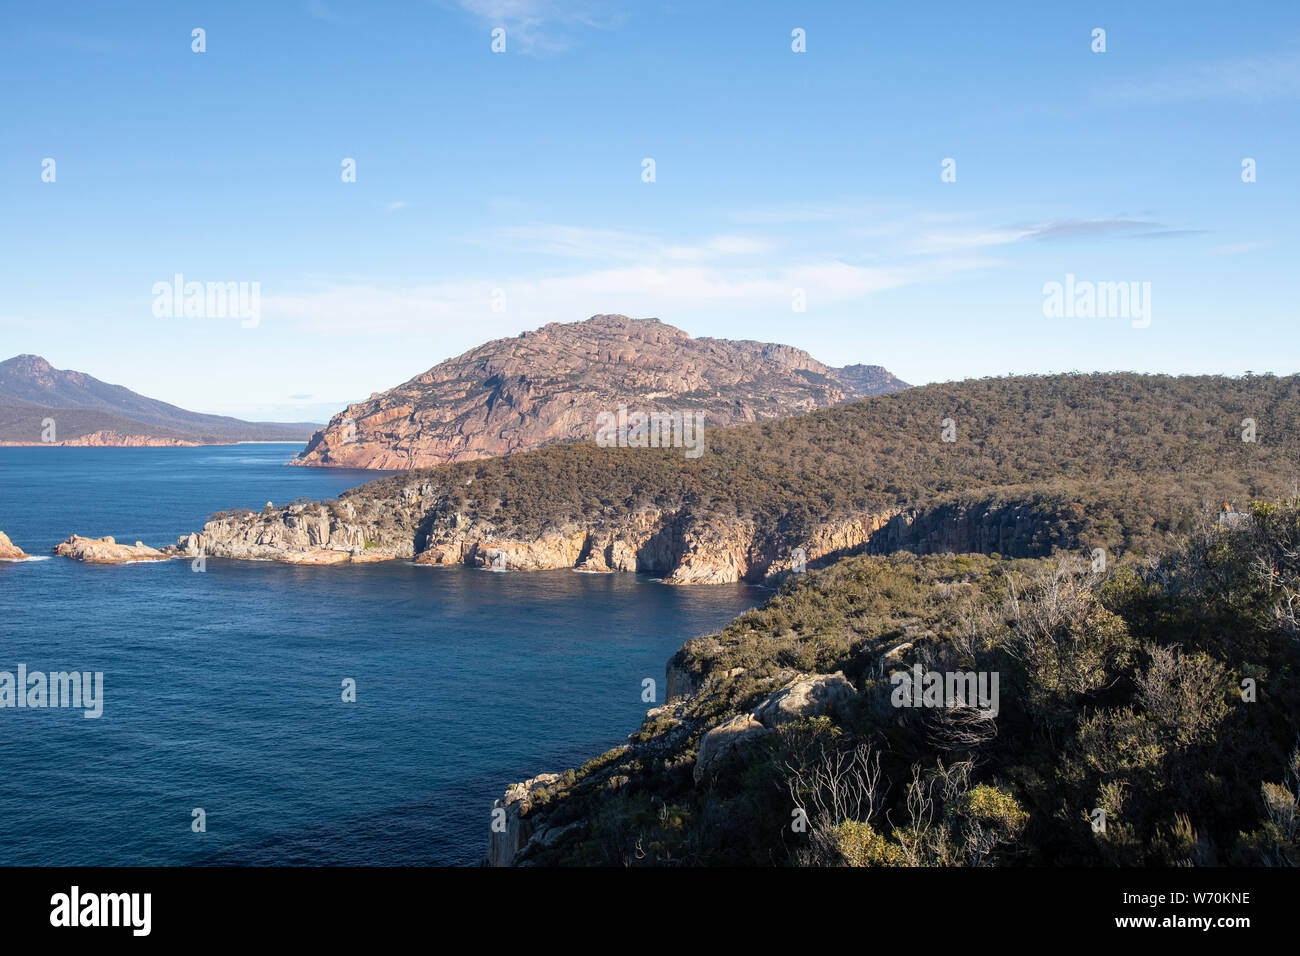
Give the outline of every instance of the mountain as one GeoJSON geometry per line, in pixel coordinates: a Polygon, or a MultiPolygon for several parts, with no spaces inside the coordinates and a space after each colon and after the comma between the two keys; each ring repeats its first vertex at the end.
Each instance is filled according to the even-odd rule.
{"type": "Polygon", "coordinates": [[[195,413],[138,394],[122,386],[109,384],[77,371],[55,369],[42,357],[23,354],[0,363],[0,442],[41,444],[45,419],[54,419],[56,443],[115,445],[164,444],[208,444],[242,441],[298,441],[319,427],[312,423],[253,423],[229,417],[195,413]]]}
{"type": "Polygon", "coordinates": [[[598,415],[627,406],[630,411],[703,412],[707,428],[782,417],[864,396],[902,390],[909,386],[879,366],[827,367],[800,350],[786,345],[696,337],[656,319],[633,319],[619,315],[598,315],[584,322],[554,323],[518,336],[492,341],[444,362],[401,385],[346,408],[313,437],[297,463],[380,469],[407,469],[521,452],[554,442],[596,437],[598,415]]]}

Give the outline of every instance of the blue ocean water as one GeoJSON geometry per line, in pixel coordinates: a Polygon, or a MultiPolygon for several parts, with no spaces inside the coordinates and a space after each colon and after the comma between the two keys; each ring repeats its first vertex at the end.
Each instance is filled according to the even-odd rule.
{"type": "MultiPolygon", "coordinates": [[[[742,586],[674,588],[637,576],[423,567],[404,562],[316,567],[210,559],[200,574],[186,561],[99,567],[53,556],[36,562],[0,562],[0,671],[103,671],[103,715],[93,720],[72,709],[0,709],[0,864],[473,864],[485,854],[492,801],[513,781],[579,764],[624,740],[643,715],[642,678],[655,678],[662,699],[664,661],[688,638],[711,631],[763,599],[764,591],[742,586]],[[356,681],[357,702],[344,703],[340,686],[346,677],[356,681]],[[206,833],[190,829],[195,808],[206,811],[206,833]]],[[[29,554],[42,555],[73,532],[161,546],[200,526],[212,511],[336,495],[376,473],[284,467],[294,445],[242,445],[198,448],[0,448],[0,529],[29,554]]]]}

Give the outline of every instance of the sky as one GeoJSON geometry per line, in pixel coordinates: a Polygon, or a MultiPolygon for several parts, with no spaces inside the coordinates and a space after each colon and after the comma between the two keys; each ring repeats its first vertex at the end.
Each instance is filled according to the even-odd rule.
{"type": "Polygon", "coordinates": [[[1127,370],[1184,374],[1300,371],[1295,227],[1300,196],[1300,4],[1292,2],[934,3],[539,0],[288,0],[109,3],[5,4],[0,26],[0,359],[24,352],[193,410],[257,419],[317,421],[486,341],[605,312],[659,318],[692,334],[791,343],[829,365],[880,364],[912,384],[1015,373],[1127,370]],[[159,315],[157,288],[179,273],[186,283],[257,283],[257,316],[159,315]],[[1051,311],[1049,289],[1125,282],[1131,312],[1051,311]]]}

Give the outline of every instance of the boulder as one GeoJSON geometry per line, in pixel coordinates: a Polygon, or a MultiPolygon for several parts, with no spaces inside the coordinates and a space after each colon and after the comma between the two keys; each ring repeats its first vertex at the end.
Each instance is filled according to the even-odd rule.
{"type": "Polygon", "coordinates": [[[23,551],[12,543],[5,533],[0,532],[0,559],[11,560],[21,560],[26,558],[27,556],[23,551]]]}
{"type": "MultiPolygon", "coordinates": [[[[840,671],[832,674],[796,675],[762,702],[752,713],[735,716],[707,733],[702,739],[693,774],[696,784],[703,780],[710,766],[720,757],[731,752],[748,741],[772,732],[785,724],[804,717],[818,716],[836,711],[856,695],[856,690],[840,671]]],[[[744,670],[736,667],[728,676],[744,670]]]]}
{"type": "Polygon", "coordinates": [[[730,753],[746,742],[772,732],[749,714],[743,714],[730,719],[707,733],[701,742],[693,774],[693,778],[697,784],[703,780],[709,768],[717,759],[730,753]]]}
{"type": "Polygon", "coordinates": [[[832,674],[800,675],[775,692],[756,708],[752,715],[754,719],[765,727],[774,729],[784,724],[806,717],[817,716],[833,712],[856,695],[856,690],[840,671],[832,674]]]}

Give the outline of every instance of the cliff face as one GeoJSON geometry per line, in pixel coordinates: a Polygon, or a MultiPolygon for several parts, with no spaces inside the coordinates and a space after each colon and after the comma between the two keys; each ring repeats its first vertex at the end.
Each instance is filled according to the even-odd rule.
{"type": "Polygon", "coordinates": [[[449,497],[444,483],[426,480],[406,483],[398,494],[381,498],[347,497],[329,504],[298,502],[253,512],[218,516],[197,534],[182,537],[177,545],[182,553],[311,564],[406,559],[429,565],[464,565],[518,571],[572,568],[585,571],[654,573],[670,584],[777,583],[794,573],[858,553],[999,553],[1005,556],[1034,557],[1079,544],[1071,524],[1052,524],[1053,516],[1032,503],[1001,504],[991,499],[907,509],[832,516],[802,530],[685,507],[675,510],[652,508],[550,526],[533,535],[512,534],[490,521],[468,518],[449,497]]]}
{"type": "Polygon", "coordinates": [[[655,320],[604,314],[581,323],[555,323],[514,338],[493,341],[440,364],[400,386],[347,407],[311,439],[298,464],[381,469],[407,469],[514,453],[557,441],[595,438],[598,413],[616,411],[622,404],[635,411],[702,411],[709,428],[780,417],[840,403],[852,398],[901,390],[908,386],[878,366],[855,366],[842,371],[824,365],[802,351],[786,345],[696,337],[655,320]]]}
{"type": "Polygon", "coordinates": [[[568,568],[598,572],[645,572],[661,575],[668,584],[699,584],[778,581],[803,564],[861,550],[876,531],[887,526],[893,514],[847,516],[827,522],[806,538],[797,539],[749,521],[697,514],[689,509],[666,511],[653,508],[590,522],[575,521],[528,536],[508,535],[491,522],[472,520],[451,508],[440,485],[430,481],[409,483],[396,499],[345,499],[329,504],[297,502],[261,511],[222,515],[177,542],[180,552],[228,558],[308,563],[414,558],[417,563],[435,565],[462,564],[506,570],[538,570],[568,568]]]}

